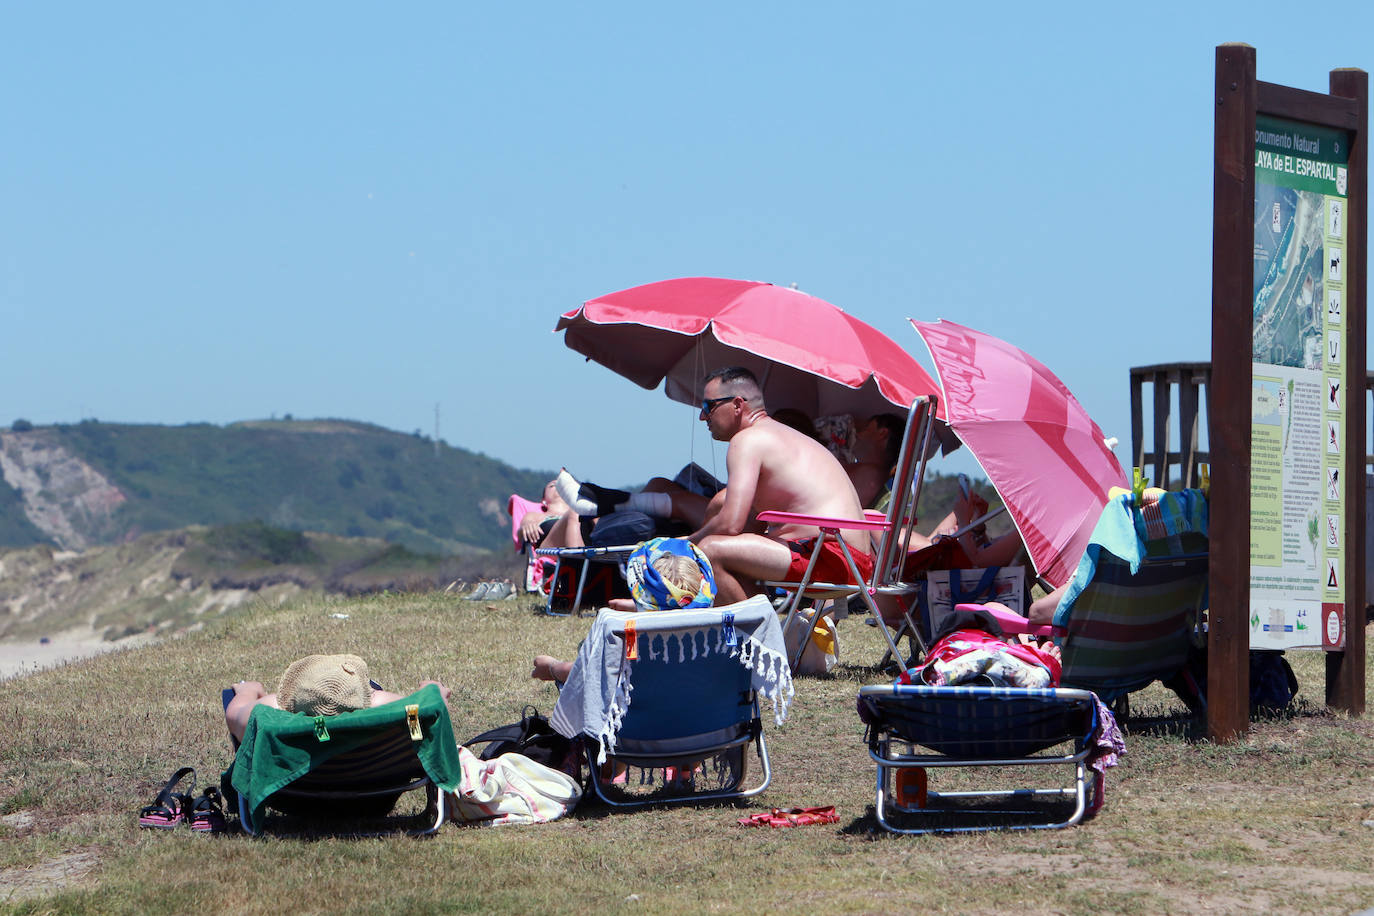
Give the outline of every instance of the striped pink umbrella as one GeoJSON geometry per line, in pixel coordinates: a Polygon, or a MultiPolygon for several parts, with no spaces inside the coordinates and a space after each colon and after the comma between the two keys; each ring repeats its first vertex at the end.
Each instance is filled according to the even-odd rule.
{"type": "Polygon", "coordinates": [[[1058,587],[1071,579],[1113,486],[1128,487],[1124,471],[1100,429],[1058,377],[1029,354],[997,338],[946,320],[932,323],[911,321],[929,348],[943,387],[946,418],[956,435],[969,448],[1000,495],[1023,540],[1040,576],[1058,587]]]}

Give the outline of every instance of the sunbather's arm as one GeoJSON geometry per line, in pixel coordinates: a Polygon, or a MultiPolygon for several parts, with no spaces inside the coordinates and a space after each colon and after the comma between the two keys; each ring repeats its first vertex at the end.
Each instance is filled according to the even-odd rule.
{"type": "Polygon", "coordinates": [[[520,535],[522,540],[532,545],[537,545],[543,536],[541,525],[547,518],[555,517],[552,513],[534,510],[526,513],[521,520],[520,529],[520,535]]]}
{"type": "Polygon", "coordinates": [[[1067,588],[1067,584],[1034,601],[1029,608],[1026,616],[1033,625],[1050,625],[1053,621],[1053,617],[1059,602],[1067,588]]]}
{"type": "Polygon", "coordinates": [[[241,741],[246,730],[246,726],[254,707],[260,703],[278,709],[276,694],[269,694],[260,682],[241,681],[233,685],[235,696],[225,708],[226,726],[236,740],[241,741]]]}
{"type": "Polygon", "coordinates": [[[724,490],[725,496],[721,510],[715,515],[707,519],[701,527],[688,538],[697,544],[708,535],[738,535],[745,531],[753,516],[753,504],[761,468],[762,456],[754,446],[754,439],[742,435],[736,437],[727,453],[728,484],[724,490]]]}
{"type": "MultiPolygon", "coordinates": [[[[374,689],[372,693],[371,706],[375,707],[402,699],[406,696],[381,689],[374,689]]],[[[451,690],[436,680],[427,680],[422,682],[417,686],[416,691],[431,684],[438,687],[443,700],[447,701],[451,695],[451,690]]]]}

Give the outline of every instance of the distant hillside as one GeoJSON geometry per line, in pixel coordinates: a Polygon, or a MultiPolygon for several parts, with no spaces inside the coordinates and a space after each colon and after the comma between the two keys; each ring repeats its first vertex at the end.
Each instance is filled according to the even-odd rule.
{"type": "Polygon", "coordinates": [[[279,528],[382,539],[420,553],[450,555],[505,548],[510,534],[504,499],[513,492],[534,496],[549,477],[548,473],[516,469],[494,459],[428,439],[357,422],[281,420],[238,423],[223,427],[207,424],[172,426],[107,424],[95,422],[0,431],[0,547],[47,543],[70,549],[125,542],[146,532],[259,520],[279,528]]]}
{"type": "Polygon", "coordinates": [[[400,545],[370,538],[349,538],[273,528],[257,521],[208,528],[201,526],[149,534],[115,545],[98,546],[82,551],[59,551],[45,544],[0,551],[0,639],[29,639],[86,628],[110,641],[141,633],[170,633],[197,626],[203,621],[275,604],[305,591],[318,595],[354,595],[384,591],[427,591],[453,588],[455,601],[465,582],[498,577],[519,578],[521,559],[512,551],[443,558],[419,555],[400,545]]]}

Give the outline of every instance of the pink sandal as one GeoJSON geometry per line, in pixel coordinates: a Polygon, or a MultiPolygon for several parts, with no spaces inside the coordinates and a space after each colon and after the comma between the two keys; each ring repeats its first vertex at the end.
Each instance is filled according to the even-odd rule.
{"type": "Polygon", "coordinates": [[[189,815],[191,807],[191,800],[189,795],[177,793],[173,790],[185,777],[190,776],[190,785],[194,789],[195,779],[195,770],[190,767],[184,767],[177,770],[158,794],[153,803],[141,809],[138,823],[140,827],[154,829],[171,829],[183,823],[189,815]]]}

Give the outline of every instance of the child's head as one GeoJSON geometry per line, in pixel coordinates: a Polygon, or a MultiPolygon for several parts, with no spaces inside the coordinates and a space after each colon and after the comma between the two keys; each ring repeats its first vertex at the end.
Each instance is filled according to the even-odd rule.
{"type": "Polygon", "coordinates": [[[627,560],[626,574],[635,603],[642,610],[649,611],[711,606],[715,596],[715,582],[709,559],[693,544],[681,538],[656,538],[639,545],[627,560]]]}

